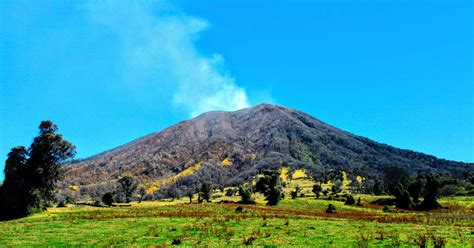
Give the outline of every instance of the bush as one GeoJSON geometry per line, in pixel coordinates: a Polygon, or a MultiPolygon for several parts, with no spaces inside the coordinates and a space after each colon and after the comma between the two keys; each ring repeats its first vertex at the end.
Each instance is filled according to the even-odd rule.
{"type": "Polygon", "coordinates": [[[393,198],[382,198],[378,199],[369,203],[377,205],[391,206],[395,205],[395,201],[397,201],[393,198]]]}
{"type": "Polygon", "coordinates": [[[105,193],[102,197],[102,201],[105,205],[110,206],[114,203],[114,197],[113,193],[109,192],[107,193],[105,193]]]}
{"type": "Polygon", "coordinates": [[[59,202],[60,203],[56,206],[59,208],[62,208],[67,207],[66,203],[63,201],[59,202]]]}
{"type": "Polygon", "coordinates": [[[329,204],[326,210],[326,213],[336,213],[336,209],[334,205],[333,204],[329,204]]]}
{"type": "Polygon", "coordinates": [[[325,197],[326,196],[329,194],[329,191],[327,190],[323,190],[322,193],[325,197]]]}
{"type": "Polygon", "coordinates": [[[235,211],[237,213],[242,213],[244,211],[243,207],[239,206],[238,206],[235,211]]]}
{"type": "Polygon", "coordinates": [[[171,245],[178,245],[182,243],[181,238],[182,237],[175,237],[171,243],[171,245]]]}
{"type": "MultiPolygon", "coordinates": [[[[347,195],[346,198],[345,205],[353,205],[355,204],[355,200],[353,196],[351,195],[347,195]]],[[[360,198],[359,199],[360,201],[360,198]]]]}
{"type": "Polygon", "coordinates": [[[239,194],[241,198],[241,202],[239,203],[246,204],[255,204],[255,202],[253,198],[252,197],[252,193],[247,187],[243,186],[239,187],[239,194]]]}
{"type": "Polygon", "coordinates": [[[292,191],[291,194],[291,199],[296,199],[298,197],[298,193],[295,189],[295,191],[292,191]]]}
{"type": "Polygon", "coordinates": [[[440,190],[440,195],[443,196],[453,196],[458,195],[459,192],[461,196],[462,194],[463,196],[463,192],[465,194],[461,188],[456,185],[455,185],[447,184],[449,185],[444,185],[440,190]]]}
{"type": "Polygon", "coordinates": [[[231,188],[230,188],[226,190],[225,196],[230,197],[234,195],[235,194],[235,190],[231,188]]]}
{"type": "Polygon", "coordinates": [[[101,202],[97,200],[97,201],[94,202],[93,206],[98,207],[102,207],[102,206],[101,202]]]}

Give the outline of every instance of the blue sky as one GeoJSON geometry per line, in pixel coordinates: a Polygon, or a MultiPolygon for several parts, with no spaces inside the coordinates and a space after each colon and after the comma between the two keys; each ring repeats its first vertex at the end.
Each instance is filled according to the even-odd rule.
{"type": "Polygon", "coordinates": [[[50,119],[58,124],[63,135],[77,146],[78,158],[87,157],[164,128],[208,110],[233,110],[265,102],[269,102],[301,110],[337,127],[381,142],[454,160],[474,162],[473,29],[473,3],[469,0],[385,0],[245,1],[194,1],[190,0],[164,1],[37,1],[5,0],[0,2],[0,159],[4,160],[9,150],[16,145],[29,145],[41,120],[50,119]]]}

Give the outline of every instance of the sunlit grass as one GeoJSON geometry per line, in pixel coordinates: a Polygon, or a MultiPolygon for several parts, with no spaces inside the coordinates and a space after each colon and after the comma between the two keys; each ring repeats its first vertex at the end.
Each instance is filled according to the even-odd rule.
{"type": "MultiPolygon", "coordinates": [[[[437,211],[426,213],[415,212],[397,213],[384,213],[380,207],[367,207],[345,206],[343,202],[320,200],[312,198],[285,199],[277,206],[272,207],[261,204],[262,196],[258,195],[259,205],[242,205],[245,210],[241,213],[236,211],[238,204],[220,204],[221,198],[213,199],[213,203],[189,204],[186,198],[180,200],[133,203],[129,206],[105,208],[86,206],[69,206],[65,208],[51,208],[45,212],[22,219],[0,223],[0,245],[5,246],[114,246],[124,247],[135,246],[156,246],[169,245],[178,238],[186,246],[214,246],[243,245],[245,240],[251,240],[252,245],[343,247],[357,247],[358,242],[364,242],[362,237],[367,237],[370,246],[380,247],[391,246],[398,241],[404,246],[414,246],[415,235],[426,234],[447,237],[449,247],[470,247],[474,237],[471,233],[473,226],[472,219],[463,212],[462,208],[446,209],[441,216],[437,211]],[[334,204],[337,210],[336,214],[326,214],[325,209],[329,203],[334,204]]],[[[472,211],[473,197],[442,198],[442,202],[465,207],[466,212],[472,211]]],[[[228,200],[238,200],[235,196],[228,200]]]]}

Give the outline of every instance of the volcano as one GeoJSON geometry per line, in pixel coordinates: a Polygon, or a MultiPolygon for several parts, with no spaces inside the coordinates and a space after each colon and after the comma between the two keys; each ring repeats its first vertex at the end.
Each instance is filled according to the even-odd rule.
{"type": "Polygon", "coordinates": [[[225,185],[243,182],[263,169],[287,166],[295,168],[302,168],[315,173],[324,169],[337,169],[368,178],[380,176],[384,168],[392,165],[404,167],[413,173],[433,171],[450,174],[454,177],[461,178],[466,177],[474,168],[474,164],[444,160],[423,153],[397,148],[355,135],[327,124],[309,115],[297,110],[268,104],[261,104],[254,107],[231,112],[207,112],[193,119],[181,122],[160,132],[150,134],[121,146],[86,159],[68,164],[66,178],[69,185],[87,185],[116,180],[125,175],[132,175],[144,182],[157,180],[168,184],[176,181],[177,177],[184,178],[192,176],[202,178],[225,185]]]}

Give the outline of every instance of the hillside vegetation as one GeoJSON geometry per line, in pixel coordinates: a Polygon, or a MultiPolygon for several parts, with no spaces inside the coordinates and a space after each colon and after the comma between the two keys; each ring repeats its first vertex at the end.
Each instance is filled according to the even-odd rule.
{"type": "Polygon", "coordinates": [[[156,190],[172,184],[184,191],[194,188],[207,181],[219,188],[240,186],[265,170],[287,167],[293,172],[303,168],[309,177],[326,185],[330,181],[342,181],[341,171],[345,171],[345,176],[352,182],[364,180],[362,187],[366,193],[377,192],[376,185],[382,183],[384,170],[390,166],[397,166],[405,169],[414,176],[431,172],[461,180],[474,179],[474,164],[443,160],[423,153],[400,149],[364,138],[333,127],[297,110],[266,104],[262,104],[252,108],[231,112],[209,112],[190,120],[181,122],[161,132],[151,134],[122,146],[86,159],[69,164],[63,189],[75,189],[67,194],[77,195],[81,199],[111,190],[118,179],[124,176],[132,176],[146,186],[150,197],[155,193],[163,195],[156,190]]]}

